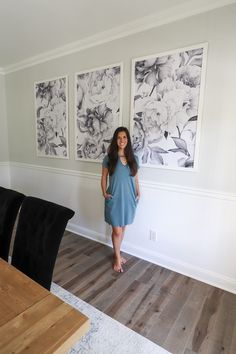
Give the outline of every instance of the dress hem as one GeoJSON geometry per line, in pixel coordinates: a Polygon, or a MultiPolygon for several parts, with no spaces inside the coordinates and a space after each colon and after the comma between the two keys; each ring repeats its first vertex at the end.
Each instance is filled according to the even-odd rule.
{"type": "Polygon", "coordinates": [[[133,221],[124,225],[113,225],[107,221],[105,219],[105,222],[109,225],[113,227],[124,227],[132,224],[133,222],[133,221]]]}

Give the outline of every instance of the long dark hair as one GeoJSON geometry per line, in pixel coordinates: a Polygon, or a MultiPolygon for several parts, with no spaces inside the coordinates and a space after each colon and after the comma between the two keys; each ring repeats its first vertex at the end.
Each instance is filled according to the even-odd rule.
{"type": "Polygon", "coordinates": [[[114,173],[118,159],[118,151],[117,138],[119,133],[121,132],[125,132],[127,137],[127,144],[124,150],[125,157],[127,161],[127,163],[130,169],[130,175],[135,176],[137,172],[138,168],[137,162],[134,155],[133,149],[131,144],[131,140],[129,132],[127,128],[121,126],[116,129],[113,135],[111,143],[108,149],[108,158],[109,156],[108,167],[109,175],[111,175],[114,173]]]}

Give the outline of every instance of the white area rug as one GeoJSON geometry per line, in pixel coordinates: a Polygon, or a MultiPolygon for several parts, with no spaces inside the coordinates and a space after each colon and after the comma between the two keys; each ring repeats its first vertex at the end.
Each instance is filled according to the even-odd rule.
{"type": "Polygon", "coordinates": [[[68,353],[72,354],[129,354],[170,354],[170,353],[122,324],[108,316],[82,300],[62,288],[54,283],[52,283],[51,292],[80,311],[90,319],[90,329],[88,333],[79,340],[68,353]]]}

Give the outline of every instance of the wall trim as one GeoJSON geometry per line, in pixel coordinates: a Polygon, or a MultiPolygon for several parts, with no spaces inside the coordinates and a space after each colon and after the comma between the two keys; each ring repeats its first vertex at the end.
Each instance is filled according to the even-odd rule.
{"type": "MultiPolygon", "coordinates": [[[[124,241],[122,245],[122,251],[150,262],[192,278],[220,288],[230,292],[236,294],[236,280],[232,278],[192,265],[184,262],[180,262],[179,260],[162,255],[162,254],[138,247],[128,242],[124,241]]],[[[81,227],[75,224],[69,222],[67,226],[67,230],[76,234],[101,243],[110,247],[112,247],[110,240],[104,235],[89,229],[81,227]]]]}
{"type": "MultiPolygon", "coordinates": [[[[154,190],[160,190],[179,193],[194,195],[200,197],[204,197],[217,199],[236,202],[236,194],[206,189],[195,188],[178,185],[161,183],[153,181],[148,181],[140,180],[140,185],[142,187],[154,190]]],[[[29,164],[17,162],[4,163],[8,166],[10,165],[10,169],[16,167],[14,168],[28,169],[50,173],[58,174],[62,174],[68,176],[74,176],[86,179],[91,179],[95,180],[100,181],[101,175],[96,173],[86,172],[68,169],[62,169],[51,167],[39,165],[29,164]]]]}
{"type": "Polygon", "coordinates": [[[0,166],[6,167],[5,166],[9,167],[10,165],[11,164],[7,161],[3,161],[1,162],[0,160],[0,166]]]}
{"type": "Polygon", "coordinates": [[[10,162],[10,168],[15,167],[17,168],[28,169],[45,172],[50,173],[61,174],[69,176],[74,176],[83,178],[96,179],[100,179],[100,175],[95,173],[86,172],[68,169],[66,169],[51,167],[47,166],[30,164],[17,162],[10,162]]]}
{"type": "Polygon", "coordinates": [[[150,16],[146,16],[140,19],[121,26],[116,27],[110,30],[98,33],[98,34],[66,45],[47,52],[41,53],[40,55],[32,57],[12,65],[7,66],[1,69],[7,74],[40,64],[51,60],[77,52],[118,39],[125,37],[166,24],[192,16],[215,9],[235,3],[235,0],[208,0],[207,2],[204,0],[188,0],[181,4],[173,6],[170,9],[161,11],[150,16]]]}

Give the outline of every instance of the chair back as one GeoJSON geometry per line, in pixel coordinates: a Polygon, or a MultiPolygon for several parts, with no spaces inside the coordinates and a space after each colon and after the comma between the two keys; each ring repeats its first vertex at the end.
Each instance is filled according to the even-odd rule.
{"type": "Polygon", "coordinates": [[[60,243],[66,227],[68,220],[73,217],[74,213],[71,209],[65,207],[42,199],[31,197],[26,197],[22,205],[19,217],[12,257],[12,265],[49,290],[51,284],[54,267],[60,243]]]}
{"type": "Polygon", "coordinates": [[[19,209],[22,202],[25,197],[24,195],[16,191],[6,188],[0,187],[0,257],[7,261],[8,261],[9,250],[14,226],[19,209]]]}

